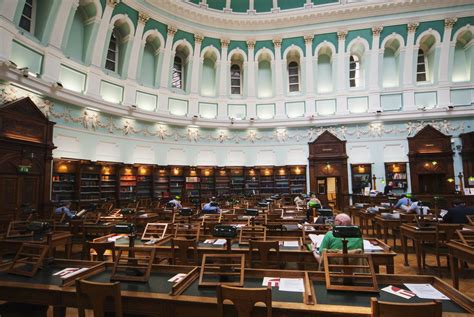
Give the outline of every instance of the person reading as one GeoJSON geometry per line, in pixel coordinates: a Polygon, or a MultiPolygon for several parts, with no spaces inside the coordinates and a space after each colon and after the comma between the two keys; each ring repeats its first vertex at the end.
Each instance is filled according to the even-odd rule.
{"type": "Polygon", "coordinates": [[[175,198],[169,201],[167,205],[174,205],[174,209],[181,209],[182,207],[180,199],[180,196],[175,196],[175,198]]]}
{"type": "Polygon", "coordinates": [[[58,215],[65,214],[66,221],[67,220],[69,220],[75,217],[76,215],[76,213],[70,209],[71,205],[71,203],[70,201],[66,201],[59,207],[55,209],[55,214],[58,215]]]}
{"type": "Polygon", "coordinates": [[[218,214],[220,213],[220,209],[216,201],[216,197],[212,197],[209,203],[207,203],[203,206],[202,211],[203,214],[218,214]]]}
{"type": "Polygon", "coordinates": [[[307,221],[309,221],[311,216],[312,216],[312,209],[314,208],[318,209],[322,206],[320,201],[316,196],[315,194],[311,194],[311,196],[307,204],[307,208],[306,217],[307,221]]]}
{"type": "MultiPolygon", "coordinates": [[[[342,250],[343,246],[342,239],[334,237],[332,231],[328,231],[325,235],[320,245],[318,246],[313,244],[313,254],[318,263],[321,263],[323,257],[323,253],[327,250],[342,250]]],[[[352,222],[351,217],[344,213],[342,213],[337,215],[334,219],[334,226],[351,226],[352,222]]],[[[359,237],[360,238],[347,238],[348,244],[348,250],[354,250],[358,249],[363,250],[363,239],[359,237]]]]}
{"type": "Polygon", "coordinates": [[[399,201],[395,204],[394,209],[398,209],[403,207],[404,206],[410,206],[411,204],[411,198],[410,200],[411,195],[409,194],[404,195],[398,200],[399,201]]]}

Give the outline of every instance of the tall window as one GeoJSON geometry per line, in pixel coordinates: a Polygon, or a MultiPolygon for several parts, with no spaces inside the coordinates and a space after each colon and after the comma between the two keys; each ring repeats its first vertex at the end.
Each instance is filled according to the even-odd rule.
{"type": "Polygon", "coordinates": [[[21,28],[31,33],[34,33],[35,20],[36,10],[36,0],[26,0],[22,13],[19,25],[21,28]]]}
{"type": "Polygon", "coordinates": [[[427,81],[427,72],[425,56],[423,49],[420,48],[418,51],[417,60],[417,69],[416,67],[417,75],[417,82],[423,82],[427,81]]]}
{"type": "Polygon", "coordinates": [[[241,69],[239,65],[235,64],[234,63],[231,67],[231,94],[236,95],[240,95],[241,93],[241,69]]]}
{"type": "Polygon", "coordinates": [[[117,70],[118,44],[118,40],[116,35],[115,32],[112,32],[107,53],[105,68],[112,71],[116,72],[117,70]]]}
{"type": "Polygon", "coordinates": [[[175,55],[174,60],[172,74],[172,87],[180,89],[183,89],[183,65],[181,57],[175,55]]]}
{"type": "Polygon", "coordinates": [[[289,91],[292,92],[298,92],[299,90],[299,70],[298,63],[294,61],[293,61],[288,64],[289,87],[289,91]]]}
{"type": "Polygon", "coordinates": [[[350,87],[360,87],[360,58],[356,55],[351,55],[350,58],[349,69],[349,73],[350,87]]]}

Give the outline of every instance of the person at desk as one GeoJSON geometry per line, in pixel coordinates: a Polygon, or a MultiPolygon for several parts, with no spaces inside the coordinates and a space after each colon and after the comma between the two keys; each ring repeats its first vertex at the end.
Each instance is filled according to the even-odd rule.
{"type": "MultiPolygon", "coordinates": [[[[317,261],[321,264],[322,255],[325,250],[342,250],[343,247],[342,243],[342,239],[334,237],[332,231],[328,231],[325,235],[320,245],[319,246],[313,245],[313,254],[317,261]]],[[[339,213],[334,219],[334,226],[349,226],[353,225],[350,216],[344,213],[339,213]]],[[[352,250],[359,249],[363,250],[363,240],[360,236],[360,238],[347,238],[348,242],[348,250],[352,250]]]]}
{"type": "Polygon", "coordinates": [[[443,221],[447,223],[462,224],[467,224],[468,222],[467,216],[472,215],[474,215],[474,208],[472,208],[466,207],[465,203],[459,200],[455,200],[454,202],[453,200],[453,207],[448,209],[446,213],[441,217],[443,217],[443,221]]]}
{"type": "Polygon", "coordinates": [[[306,215],[307,221],[309,221],[311,216],[312,216],[312,209],[315,208],[317,209],[322,207],[322,205],[320,201],[316,196],[315,194],[311,194],[311,196],[307,204],[307,210],[306,215]]]}
{"type": "Polygon", "coordinates": [[[303,207],[305,203],[306,202],[302,199],[301,195],[297,195],[294,199],[294,202],[297,208],[298,207],[303,208],[303,207]]]}
{"type": "Polygon", "coordinates": [[[177,209],[181,209],[182,207],[180,199],[180,196],[174,196],[176,197],[168,202],[169,205],[174,204],[174,208],[177,209]]]}
{"type": "Polygon", "coordinates": [[[410,200],[411,195],[407,194],[405,196],[405,194],[398,200],[399,201],[395,204],[394,209],[402,208],[402,206],[410,206],[411,204],[411,198],[410,200]]]}
{"type": "Polygon", "coordinates": [[[385,185],[384,190],[384,195],[388,195],[392,193],[393,185],[392,181],[390,181],[385,185]]]}
{"type": "Polygon", "coordinates": [[[209,203],[207,203],[203,206],[202,211],[203,214],[218,214],[220,213],[220,209],[216,201],[216,197],[212,197],[209,203]]]}
{"type": "Polygon", "coordinates": [[[66,221],[67,220],[69,220],[75,217],[76,215],[76,213],[75,212],[70,210],[71,204],[70,200],[66,202],[64,202],[63,205],[55,209],[55,213],[56,215],[65,214],[66,221]]]}
{"type": "Polygon", "coordinates": [[[427,215],[429,212],[429,207],[425,206],[423,206],[421,201],[420,201],[416,198],[412,198],[409,206],[402,205],[401,209],[402,209],[408,214],[427,215]]]}

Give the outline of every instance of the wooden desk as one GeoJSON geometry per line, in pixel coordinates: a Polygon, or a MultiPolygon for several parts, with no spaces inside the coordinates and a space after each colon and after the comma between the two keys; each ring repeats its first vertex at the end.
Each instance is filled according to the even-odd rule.
{"type": "Polygon", "coordinates": [[[56,247],[61,246],[65,247],[66,254],[66,258],[70,258],[72,244],[71,243],[72,234],[68,232],[64,231],[52,231],[54,232],[44,234],[36,235],[25,237],[21,237],[5,238],[3,241],[12,245],[17,249],[24,243],[42,244],[47,245],[49,249],[48,254],[48,258],[53,258],[56,247]]]}
{"type": "MultiPolygon", "coordinates": [[[[105,235],[110,234],[115,225],[115,224],[111,222],[107,222],[103,223],[100,222],[96,224],[87,224],[87,223],[82,226],[84,229],[84,234],[87,236],[91,235],[92,236],[101,236],[105,235]]],[[[67,223],[62,223],[64,224],[59,224],[54,227],[62,231],[69,231],[69,224],[67,223]]]]}
{"type": "Polygon", "coordinates": [[[474,247],[462,243],[457,241],[452,240],[446,244],[448,248],[449,252],[450,263],[451,271],[451,275],[454,288],[459,289],[459,264],[463,265],[464,260],[465,261],[470,263],[474,263],[474,247]]]}
{"type": "MultiPolygon", "coordinates": [[[[154,265],[148,283],[121,282],[123,307],[125,313],[151,315],[169,316],[212,317],[217,316],[216,288],[212,287],[205,288],[199,287],[196,274],[200,269],[190,266],[164,266],[154,265]],[[190,282],[177,291],[167,280],[178,273],[186,273],[190,282]]],[[[416,303],[428,301],[417,297],[407,300],[385,292],[373,293],[327,291],[324,282],[324,274],[320,272],[245,269],[244,287],[262,287],[262,277],[301,278],[304,283],[304,292],[286,292],[272,287],[272,311],[274,316],[344,316],[371,317],[370,298],[376,297],[383,301],[416,303]]],[[[97,282],[110,282],[112,263],[96,262],[97,266],[90,262],[56,260],[31,277],[15,276],[0,271],[0,299],[9,301],[42,305],[53,305],[55,317],[64,316],[66,307],[77,307],[75,288],[73,284],[63,286],[60,279],[51,275],[65,267],[90,267],[89,271],[83,274],[85,279],[97,282]]],[[[377,275],[377,280],[380,288],[390,285],[397,285],[403,287],[403,283],[429,283],[452,300],[443,302],[443,316],[471,316],[474,311],[474,301],[456,290],[436,277],[430,276],[398,275],[377,275]]],[[[262,313],[263,309],[256,307],[257,316],[262,313]]]]}

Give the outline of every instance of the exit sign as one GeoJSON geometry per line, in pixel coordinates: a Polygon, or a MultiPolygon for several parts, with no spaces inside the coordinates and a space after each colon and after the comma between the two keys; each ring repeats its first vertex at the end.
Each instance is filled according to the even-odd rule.
{"type": "Polygon", "coordinates": [[[31,166],[21,165],[20,164],[17,168],[18,172],[21,173],[29,173],[31,168],[31,166]]]}

